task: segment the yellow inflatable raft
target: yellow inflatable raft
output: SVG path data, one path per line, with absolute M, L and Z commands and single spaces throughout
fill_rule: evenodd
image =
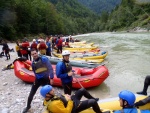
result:
M 70 43 L 68 44 L 72 47 L 73 46 L 84 46 L 82 47 L 87 46 L 93 46 L 94 44 L 95 43 L 90 43 L 82 44 L 84 43 L 79 44 L 75 43 Z
M 96 48 L 97 47 L 98 49 L 98 46 L 85 45 L 68 45 L 72 48 L 94 48 L 92 47 Z
M 71 62 L 72 61 L 77 61 L 75 60 L 80 61 L 84 61 L 90 63 L 98 63 L 98 64 L 103 62 L 105 60 L 103 59 L 90 59 L 76 58 L 69 58 Z M 62 58 L 61 54 L 52 53 L 55 57 Z
M 85 41 L 82 41 L 78 42 L 73 42 L 73 44 L 84 44 L 87 42 Z M 68 44 L 72 44 L 71 42 Z
M 104 111 L 110 111 L 112 112 L 110 113 L 114 113 L 112 111 L 114 110 L 119 110 L 123 109 L 120 107 L 119 98 L 115 97 L 117 98 L 113 98 L 101 100 L 100 99 L 99 104 L 100 108 Z M 139 109 L 144 110 L 149 109 L 150 111 L 150 103 L 147 104 L 143 106 L 139 107 Z M 90 108 L 81 112 L 79 113 L 95 113 L 92 108 Z M 137 97 L 136 95 L 136 102 L 143 99 L 147 97 L 147 96 L 138 95 Z
M 82 57 L 71 57 L 71 56 L 69 57 L 75 60 L 83 60 L 81 59 L 87 60 L 91 60 L 104 59 L 108 54 L 108 52 L 104 53 L 106 54 L 96 56 L 92 56 Z M 60 58 L 62 58 L 62 55 L 61 54 L 53 53 L 54 56 Z
M 119 98 L 111 98 L 109 99 L 100 100 L 99 102 L 99 105 L 101 109 L 103 112 L 106 111 L 111 111 L 109 112 L 113 113 L 114 110 L 119 110 L 123 109 L 120 107 Z M 138 108 L 141 110 L 150 110 L 150 103 L 147 104 Z M 92 108 L 90 108 L 81 112 L 79 113 L 95 113 Z M 136 99 L 136 101 L 142 100 L 143 99 L 147 97 L 147 96 L 138 95 Z M 47 110 L 42 113 L 49 113 Z
M 63 50 L 70 50 L 68 51 L 77 50 L 85 50 L 83 51 L 90 50 L 94 50 L 98 48 L 97 46 L 91 46 L 93 47 L 88 47 L 76 48 L 71 48 L 63 47 Z
M 73 50 L 68 50 L 71 52 L 83 52 L 81 53 L 88 52 L 86 53 L 91 52 L 98 52 L 100 50 L 98 49 L 75 49 Z
M 105 60 L 103 59 L 87 59 L 77 58 L 79 59 L 75 58 L 70 58 L 70 60 L 73 60 L 80 61 L 78 60 L 83 61 L 90 63 L 98 63 L 98 64 L 103 62 Z

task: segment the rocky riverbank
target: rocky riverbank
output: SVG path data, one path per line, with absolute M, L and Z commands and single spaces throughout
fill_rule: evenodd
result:
M 31 88 L 31 84 L 24 83 L 24 82 L 17 78 L 14 74 L 14 73 L 13 69 L 9 70 L 2 71 L 2 68 L 11 63 L 17 58 L 17 56 L 16 52 L 10 52 L 11 58 L 10 60 L 6 61 L 5 62 L 6 57 L 4 57 L 0 58 L 0 81 L 1 79 L 0 86 L 0 113 L 21 113 L 21 112 L 26 105 L 27 98 Z M 32 102 L 31 109 L 30 108 L 29 113 L 42 113 L 43 108 L 42 101 L 43 103 L 43 99 L 40 95 L 39 90 L 40 90 L 39 88 Z M 15 46 L 15 44 L 13 43 L 9 43 L 7 44 L 11 47 L 9 48 L 14 48 Z M 2 46 L 0 44 L 0 50 L 2 50 Z

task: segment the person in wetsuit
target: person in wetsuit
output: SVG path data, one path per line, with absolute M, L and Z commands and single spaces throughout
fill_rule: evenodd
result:
M 9 50 L 10 52 L 10 50 L 8 45 L 6 41 L 4 41 L 2 49 L 5 54 L 6 58 L 6 60 L 9 60 L 10 58 Z
M 148 87 L 150 84 L 150 75 L 149 75 L 145 77 L 144 86 L 142 91 L 136 93 L 138 94 L 147 95 L 147 91 Z
M 72 83 L 73 77 L 71 76 L 75 73 L 72 72 L 72 67 L 69 62 L 69 60 L 70 52 L 67 50 L 65 50 L 62 52 L 63 60 L 57 63 L 56 68 L 56 73 L 57 77 L 61 79 L 63 88 L 64 88 L 64 94 L 68 94 L 71 95 L 72 87 Z
M 31 52 L 31 56 L 33 57 L 32 68 L 33 71 L 35 75 L 35 80 L 32 86 L 30 93 L 28 97 L 27 105 L 24 109 L 22 113 L 26 113 L 31 107 L 31 103 L 35 94 L 37 90 L 41 85 L 43 86 L 49 84 L 53 84 L 53 76 L 54 78 L 53 70 L 52 66 L 49 60 L 46 56 L 39 56 L 37 51 L 36 49 L 32 49 Z
M 102 111 L 101 111 L 99 106 L 97 102 L 99 99 L 100 98 L 95 98 L 88 93 L 86 89 L 82 88 L 76 91 L 72 96 L 67 94 L 61 95 L 63 94 L 55 94 L 54 89 L 51 85 L 46 85 L 41 88 L 40 93 L 45 99 L 43 104 L 46 108 L 46 111 L 51 113 L 77 113 L 89 108 L 92 107 L 95 112 L 98 113 L 102 113 Z M 86 100 L 81 101 L 82 96 L 86 97 L 88 99 Z

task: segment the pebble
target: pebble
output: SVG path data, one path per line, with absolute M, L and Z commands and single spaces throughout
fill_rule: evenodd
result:
M 5 82 L 7 83 L 3 83 L 3 86 L 5 86 L 9 83 Z
M 9 113 L 9 109 L 7 108 L 3 108 L 1 112 L 2 113 Z

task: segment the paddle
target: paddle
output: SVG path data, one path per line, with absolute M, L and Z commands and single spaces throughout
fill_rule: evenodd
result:
M 81 87 L 82 88 L 84 88 L 82 84 L 80 82 L 75 76 L 75 75 L 74 71 L 75 72 L 73 69 L 72 71 L 74 74 L 73 75 L 73 76 L 77 81 Z

